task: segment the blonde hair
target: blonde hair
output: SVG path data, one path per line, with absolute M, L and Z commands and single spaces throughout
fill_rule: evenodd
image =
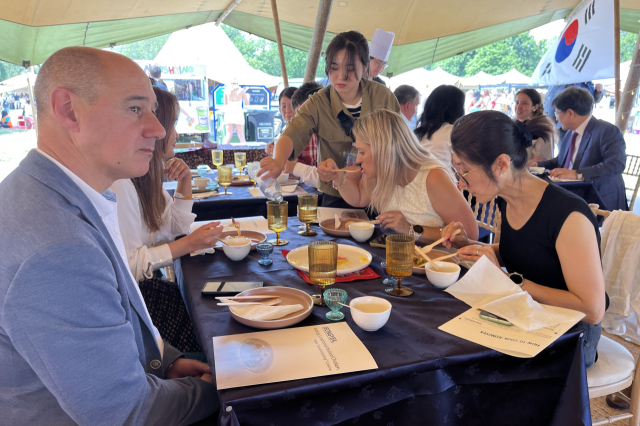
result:
M 385 109 L 379 109 L 362 117 L 355 122 L 353 132 L 358 141 L 371 146 L 372 159 L 376 170 L 376 176 L 372 178 L 363 177 L 365 190 L 370 196 L 370 207 L 378 212 L 384 212 L 389 204 L 398 185 L 409 183 L 420 170 L 442 168 L 451 176 L 451 172 L 426 150 L 419 142 L 417 138 L 399 114 Z

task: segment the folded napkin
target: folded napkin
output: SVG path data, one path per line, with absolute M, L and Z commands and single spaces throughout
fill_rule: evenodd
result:
M 197 250 L 191 253 L 190 256 L 195 256 L 205 254 L 213 254 L 215 253 L 215 249 L 213 248 L 209 248 L 205 249 Z
M 296 191 L 297 185 L 288 185 L 286 186 L 282 186 L 281 188 L 283 193 L 292 193 Z
M 302 310 L 303 306 L 299 304 L 293 305 L 274 306 L 256 305 L 241 306 L 241 305 L 230 306 L 230 308 L 234 313 L 247 319 L 256 320 L 274 320 L 282 318 L 292 313 Z
M 252 196 L 257 197 L 264 197 L 262 191 L 257 187 L 254 188 L 248 188 L 248 191 Z
M 546 309 L 532 298 L 526 291 L 523 291 L 486 304 L 479 308 L 506 319 L 517 327 L 527 331 L 532 331 L 570 321 L 578 321 L 584 317 L 583 313 L 575 311 L 563 310 L 575 314 L 567 315 Z
M 485 256 L 482 256 L 459 281 L 447 288 L 445 291 L 460 300 L 475 308 L 510 295 L 523 292 L 521 288 L 514 283 L 495 265 Z
M 567 309 L 553 308 L 562 311 L 562 313 L 546 308 L 532 299 L 530 295 L 514 283 L 497 267 L 487 257 L 483 256 L 472 266 L 464 277 L 444 291 L 475 308 L 485 310 L 493 314 L 506 319 L 517 327 L 527 331 L 532 331 L 570 321 L 578 321 L 584 317 L 583 313 Z

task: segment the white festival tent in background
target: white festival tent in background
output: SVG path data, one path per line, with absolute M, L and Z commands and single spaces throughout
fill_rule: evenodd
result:
M 613 0 L 593 0 L 586 3 L 572 15 L 558 39 L 541 60 L 533 74 L 531 84 L 553 85 L 577 83 L 597 79 L 614 78 L 614 13 Z
M 240 85 L 262 85 L 268 87 L 275 87 L 283 79 L 252 68 L 223 30 L 214 23 L 209 23 L 174 32 L 169 38 L 156 57 L 154 62 L 158 64 L 201 64 L 206 65 L 207 78 L 220 83 L 230 84 L 236 77 Z

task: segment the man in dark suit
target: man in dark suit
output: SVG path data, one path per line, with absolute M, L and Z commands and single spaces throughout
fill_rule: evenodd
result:
M 621 131 L 615 126 L 605 121 L 597 119 L 591 115 L 594 99 L 586 89 L 571 87 L 566 89 L 557 96 L 552 103 L 557 119 L 567 133 L 560 144 L 558 157 L 552 159 L 538 162 L 538 166 L 550 169 L 550 176 L 557 178 L 582 180 L 593 183 L 605 204 L 604 208 L 608 210 L 628 210 L 622 174 L 626 163 L 625 143 Z

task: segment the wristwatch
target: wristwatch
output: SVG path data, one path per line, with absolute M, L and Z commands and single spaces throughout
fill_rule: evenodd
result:
M 583 180 L 583 175 L 581 171 L 580 170 L 576 170 L 577 175 L 577 179 L 579 180 Z
M 410 223 L 410 226 L 409 235 L 414 237 L 414 241 L 417 242 L 422 234 L 424 230 L 422 226 L 418 225 L 411 225 Z
M 513 273 L 511 273 L 508 275 L 509 277 L 516 285 L 521 286 L 523 285 L 524 279 L 523 275 L 519 273 L 515 272 Z

